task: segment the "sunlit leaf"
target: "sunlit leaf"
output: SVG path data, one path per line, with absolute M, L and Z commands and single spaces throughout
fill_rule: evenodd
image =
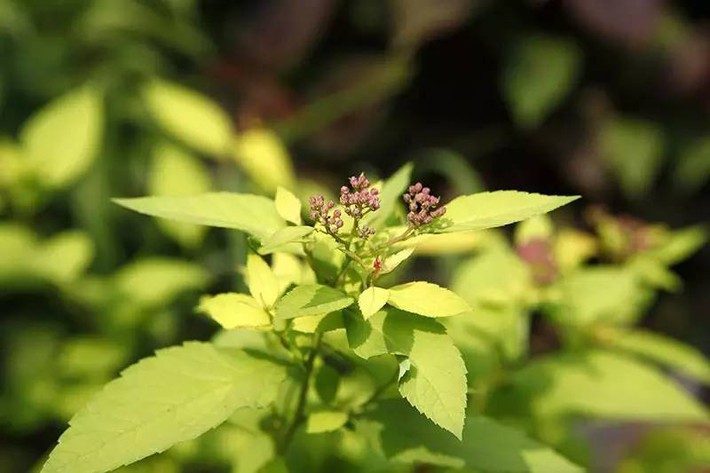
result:
M 306 431 L 311 434 L 335 431 L 341 428 L 348 421 L 348 414 L 341 411 L 317 411 L 310 414 L 306 422 Z
M 358 305 L 365 319 L 366 320 L 381 309 L 387 302 L 389 297 L 389 291 L 386 289 L 373 286 L 364 290 L 358 298 Z
M 285 375 L 285 368 L 268 361 L 254 358 L 242 352 L 223 354 L 209 344 L 190 342 L 180 347 L 174 347 L 158 351 L 155 356 L 143 360 L 124 371 L 120 378 L 110 383 L 70 420 L 70 427 L 62 436 L 41 473 L 102 473 L 162 451 L 179 442 L 194 438 L 222 423 L 239 407 L 262 407 L 272 402 Z
M 299 198 L 291 192 L 283 187 L 280 186 L 276 188 L 275 203 L 277 211 L 283 219 L 296 225 L 302 225 L 301 210 L 302 204 Z
M 531 217 L 549 212 L 578 199 L 578 196 L 553 196 L 514 191 L 494 191 L 461 196 L 446 204 L 447 211 L 442 219 L 446 224 L 432 228 L 432 232 L 451 232 L 483 229 L 497 227 L 527 219 Z
M 301 245 L 296 244 L 301 242 L 314 231 L 314 228 L 309 226 L 289 226 L 281 229 L 276 232 L 263 242 L 263 244 L 258 251 L 260 254 L 264 255 L 276 252 L 282 252 L 300 254 L 304 254 Z
M 435 284 L 421 281 L 417 281 L 396 286 L 389 289 L 389 304 L 402 310 L 429 317 L 446 317 L 467 314 L 473 311 L 466 301 L 451 291 Z
M 87 235 L 79 231 L 67 231 L 55 236 L 40 247 L 34 255 L 35 266 L 40 273 L 53 282 L 58 284 L 70 282 L 77 279 L 87 268 L 91 262 L 94 252 L 93 243 Z
M 297 286 L 281 298 L 277 303 L 275 309 L 275 315 L 277 319 L 290 319 L 299 317 L 321 315 L 336 311 L 352 305 L 355 300 L 335 289 L 326 286 L 313 284 L 315 285 L 309 285 Z
M 221 107 L 206 96 L 177 84 L 164 81 L 153 80 L 144 87 L 142 94 L 149 112 L 163 130 L 200 152 L 217 157 L 225 156 L 228 152 L 233 139 L 233 133 L 231 120 Z
M 206 314 L 226 329 L 230 329 L 246 327 L 258 327 L 269 326 L 271 322 L 270 316 L 264 309 L 258 301 L 251 297 L 244 294 L 232 293 L 224 293 L 213 296 L 205 296 L 201 298 L 198 310 Z
M 104 120 L 102 98 L 97 91 L 87 86 L 56 99 L 32 117 L 20 132 L 20 139 L 24 149 L 24 154 L 42 183 L 50 187 L 62 187 L 70 184 L 84 173 L 98 154 L 103 136 Z
M 253 254 L 247 255 L 246 272 L 246 280 L 251 296 L 264 308 L 268 308 L 272 307 L 280 295 L 278 282 L 276 277 L 267 263 L 260 256 Z
M 268 238 L 278 230 L 286 226 L 285 221 L 278 215 L 273 201 L 265 197 L 248 194 L 240 194 L 224 192 L 218 192 L 191 196 L 162 196 L 121 199 L 113 200 L 118 204 L 140 213 L 153 216 L 187 223 L 240 230 L 253 235 L 262 240 Z
M 272 195 L 278 187 L 293 188 L 295 180 L 293 167 L 287 150 L 277 135 L 269 129 L 250 129 L 239 136 L 234 147 L 234 157 L 237 162 L 244 170 L 251 180 L 257 184 L 264 191 Z

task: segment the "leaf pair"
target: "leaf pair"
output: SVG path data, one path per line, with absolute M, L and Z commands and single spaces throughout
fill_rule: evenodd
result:
M 433 318 L 460 315 L 471 313 L 472 309 L 461 297 L 450 291 L 435 284 L 421 281 L 416 281 L 386 289 L 372 286 L 363 291 L 358 300 L 358 304 L 366 321 L 386 304 L 405 311 Z

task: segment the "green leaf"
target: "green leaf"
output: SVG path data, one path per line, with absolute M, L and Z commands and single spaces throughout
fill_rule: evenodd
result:
M 620 182 L 622 191 L 630 198 L 639 198 L 647 193 L 661 168 L 664 148 L 664 138 L 661 130 L 656 124 L 636 119 L 620 118 L 609 121 L 601 131 L 600 143 L 602 155 Z
M 118 299 L 127 298 L 138 303 L 147 308 L 154 308 L 167 304 L 179 294 L 188 290 L 200 289 L 205 286 L 209 279 L 208 274 L 201 268 L 193 263 L 182 260 L 152 257 L 140 260 L 122 267 L 114 277 L 114 283 Z
M 462 442 L 453 441 L 450 437 L 427 423 L 408 406 L 400 401 L 389 400 L 381 402 L 376 410 L 369 417 L 380 424 L 379 436 L 385 455 L 395 462 L 431 464 L 459 469 L 466 467 L 466 471 L 512 473 L 583 473 L 583 469 L 573 464 L 550 448 L 532 440 L 522 433 L 485 417 L 469 416 L 466 420 Z
M 455 272 L 451 285 L 453 291 L 461 296 L 475 309 L 483 305 L 498 306 L 524 305 L 532 289 L 532 280 L 529 269 L 510 248 L 502 248 L 487 251 L 466 260 L 459 265 Z
M 247 256 L 246 271 L 246 280 L 251 296 L 264 308 L 271 308 L 274 304 L 280 295 L 278 280 L 269 266 L 260 256 L 251 253 Z
M 446 204 L 446 214 L 442 217 L 442 222 L 450 225 L 432 228 L 432 232 L 451 232 L 473 230 L 478 230 L 502 226 L 524 220 L 554 210 L 579 198 L 579 196 L 553 196 L 515 191 L 493 191 L 461 196 Z
M 361 312 L 366 320 L 380 310 L 387 302 L 389 298 L 389 291 L 386 289 L 372 286 L 364 290 L 358 298 L 358 304 Z
M 273 201 L 265 197 L 249 194 L 242 194 L 223 192 L 217 192 L 191 196 L 161 196 L 119 199 L 113 201 L 127 208 L 143 214 L 183 222 L 222 228 L 237 229 L 253 235 L 263 241 L 287 225 L 278 214 Z
M 576 326 L 585 326 L 598 323 L 629 324 L 635 322 L 642 313 L 647 304 L 650 292 L 639 283 L 639 279 L 631 269 L 608 266 L 597 266 L 592 268 L 581 269 L 571 274 L 562 280 L 559 286 L 560 296 L 559 301 L 552 307 L 552 315 L 559 322 L 565 325 Z
M 205 296 L 201 298 L 198 310 L 206 314 L 226 329 L 230 329 L 248 327 L 260 327 L 269 326 L 271 322 L 270 316 L 263 308 L 258 301 L 251 297 L 244 294 L 232 293 L 224 293 L 213 296 Z
M 57 284 L 69 283 L 79 278 L 89 266 L 93 257 L 94 251 L 92 240 L 84 233 L 79 231 L 66 231 L 55 236 L 44 244 L 34 252 L 33 264 L 39 273 L 49 280 Z
M 547 418 L 556 416 L 583 415 L 609 419 L 678 422 L 706 422 L 709 416 L 701 404 L 675 384 L 672 380 L 646 364 L 613 352 L 595 350 L 586 352 L 551 356 L 534 361 L 515 374 L 511 380 L 514 391 L 518 393 L 514 402 L 529 407 L 534 415 L 540 418 Z
M 317 411 L 310 414 L 306 422 L 306 432 L 312 434 L 336 431 L 342 427 L 348 420 L 348 414 L 340 411 Z
M 285 368 L 268 361 L 252 357 L 243 352 L 234 352 L 228 356 L 207 343 L 189 342 L 184 345 L 158 351 L 155 356 L 143 360 L 124 371 L 120 378 L 110 383 L 89 402 L 70 422 L 70 428 L 62 435 L 41 473 L 104 473 L 162 451 L 179 442 L 195 438 L 225 421 L 237 409 L 243 407 L 262 407 L 272 402 L 285 375 Z
M 472 309 L 464 299 L 451 291 L 435 284 L 421 281 L 415 281 L 390 288 L 388 303 L 393 306 L 402 310 L 429 317 L 447 317 L 472 313 Z
M 271 195 L 281 186 L 288 188 L 294 188 L 295 178 L 293 167 L 287 150 L 278 136 L 272 130 L 255 128 L 246 131 L 238 137 L 234 149 L 234 157 L 236 161 L 244 170 L 250 179 L 258 185 L 262 190 Z
M 275 317 L 278 319 L 289 319 L 307 316 L 321 315 L 343 309 L 353 304 L 354 300 L 350 297 L 333 288 L 321 285 L 314 284 L 312 285 L 304 285 L 296 287 L 281 298 L 277 303 L 275 309 Z
M 279 252 L 283 252 L 303 254 L 301 245 L 297 245 L 315 230 L 309 226 L 289 226 L 281 229 L 276 232 L 263 242 L 263 245 L 259 248 L 258 252 L 263 255 Z
M 302 204 L 299 198 L 291 192 L 283 187 L 278 186 L 276 190 L 275 200 L 276 210 L 283 219 L 296 225 L 301 225 L 302 223 L 301 212 Z
M 582 60 L 580 49 L 570 41 L 553 37 L 533 36 L 518 42 L 517 47 L 506 59 L 506 63 L 504 67 L 502 88 L 504 97 L 510 108 L 515 121 L 523 128 L 531 128 L 540 124 L 565 98 L 576 84 Z
M 708 229 L 703 226 L 694 226 L 671 232 L 663 242 L 659 246 L 648 251 L 647 255 L 652 257 L 667 265 L 674 265 L 686 259 L 703 247 L 708 242 Z
M 153 161 L 149 176 L 148 188 L 151 195 L 159 196 L 192 195 L 202 194 L 209 191 L 211 187 L 211 179 L 202 161 L 179 148 L 167 142 L 163 142 L 155 146 L 153 153 Z M 195 248 L 200 244 L 207 229 L 202 226 L 186 223 L 159 220 L 158 224 L 163 231 L 182 245 L 189 248 Z
M 71 184 L 87 170 L 97 155 L 101 145 L 104 123 L 102 97 L 92 88 L 84 87 L 59 98 L 47 105 L 29 120 L 21 131 L 20 136 L 26 158 L 43 184 L 49 187 L 58 188 Z
M 610 342 L 612 346 L 666 366 L 673 370 L 691 377 L 710 385 L 710 362 L 695 348 L 665 336 L 648 331 L 638 329 L 638 330 L 615 333 Z
M 207 97 L 199 93 L 176 84 L 158 80 L 152 80 L 141 92 L 149 112 L 164 131 L 200 152 L 217 157 L 222 157 L 228 153 L 233 137 L 231 118 L 217 104 Z
M 695 139 L 686 145 L 678 157 L 677 164 L 673 173 L 673 179 L 674 187 L 685 195 L 689 195 L 700 190 L 710 177 L 710 136 L 705 135 Z
M 401 199 L 403 194 L 410 182 L 413 166 L 411 163 L 407 163 L 388 179 L 384 183 L 379 195 L 380 199 L 380 207 L 378 211 L 370 214 L 364 218 L 366 224 L 379 228 L 395 210 L 398 204 L 404 205 Z
M 411 257 L 415 250 L 414 248 L 408 248 L 397 252 L 391 255 L 386 257 L 383 262 L 382 269 L 379 274 L 385 274 L 389 273 L 393 271 L 405 261 L 410 257 Z
M 353 314 L 347 314 L 345 319 L 349 344 L 357 354 L 365 358 L 387 354 L 393 354 L 407 356 L 411 364 L 410 368 L 400 381 L 400 392 L 413 406 L 436 424 L 461 438 L 465 414 L 467 385 L 466 380 L 466 371 L 461 355 L 443 328 L 437 321 L 394 309 L 386 309 L 378 312 L 366 321 Z

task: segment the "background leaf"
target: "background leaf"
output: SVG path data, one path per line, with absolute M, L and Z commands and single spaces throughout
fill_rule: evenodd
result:
M 151 195 L 161 196 L 202 194 L 209 191 L 211 187 L 211 179 L 202 161 L 179 148 L 167 142 L 163 142 L 156 145 L 153 151 L 153 161 L 149 176 L 148 190 Z M 196 248 L 202 240 L 207 229 L 198 225 L 162 220 L 158 220 L 158 224 L 163 231 L 185 247 Z
M 550 448 L 534 441 L 521 432 L 500 424 L 489 418 L 476 416 L 467 417 L 463 433 L 462 442 L 455 441 L 426 422 L 404 403 L 396 401 L 384 401 L 370 417 L 382 424 L 379 431 L 380 440 L 385 454 L 395 462 L 416 463 L 428 463 L 479 472 L 522 473 L 582 473 L 583 469 L 570 462 Z
M 506 59 L 503 77 L 502 91 L 515 120 L 521 127 L 531 128 L 540 124 L 569 93 L 576 83 L 581 65 L 581 51 L 572 41 L 546 36 L 535 36 L 518 43 L 512 53 Z
M 21 132 L 21 142 L 24 148 L 24 153 L 41 182 L 49 187 L 63 187 L 70 184 L 82 175 L 89 167 L 99 152 L 103 135 L 104 120 L 102 98 L 98 92 L 87 85 L 56 99 L 38 112 L 26 123 Z
M 231 119 L 219 106 L 206 96 L 180 85 L 160 80 L 153 80 L 144 87 L 142 94 L 149 112 L 161 128 L 173 137 L 192 147 L 196 150 L 214 157 L 222 157 L 228 153 L 233 137 Z

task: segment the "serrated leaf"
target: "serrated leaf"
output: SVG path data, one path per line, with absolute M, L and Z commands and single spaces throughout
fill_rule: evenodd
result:
M 306 433 L 313 434 L 336 431 L 341 428 L 348 420 L 348 414 L 341 411 L 316 411 L 309 415 L 306 422 Z
M 293 189 L 295 180 L 293 166 L 287 150 L 277 134 L 268 129 L 255 128 L 246 131 L 239 136 L 235 143 L 233 155 L 237 163 L 241 166 L 252 181 L 259 185 L 263 190 L 271 195 L 281 186 Z
M 164 349 L 125 370 L 120 378 L 110 383 L 87 404 L 70 422 L 70 428 L 62 435 L 41 473 L 104 473 L 162 451 L 179 442 L 195 438 L 225 421 L 237 409 L 243 407 L 261 407 L 273 402 L 280 384 L 286 375 L 284 367 L 263 359 L 258 359 L 241 352 L 224 354 L 208 343 L 189 342 L 182 346 Z
M 358 299 L 358 305 L 363 316 L 366 320 L 381 309 L 387 302 L 389 297 L 389 291 L 386 289 L 372 286 L 364 290 L 360 295 Z
M 380 423 L 379 435 L 381 444 L 386 456 L 395 462 L 418 464 L 423 463 L 459 469 L 464 468 L 468 471 L 495 473 L 582 473 L 584 470 L 558 454 L 551 448 L 530 439 L 524 433 L 503 425 L 489 418 L 478 416 L 467 416 L 462 441 L 456 442 L 443 432 L 433 427 L 416 414 L 413 409 L 400 401 L 388 400 L 380 403 L 377 409 L 368 417 Z
M 375 313 L 367 322 L 350 313 L 345 319 L 349 344 L 357 354 L 365 358 L 387 354 L 393 354 L 407 356 L 411 363 L 410 369 L 404 376 L 400 383 L 400 392 L 414 407 L 438 425 L 460 438 L 463 427 L 466 403 L 466 369 L 460 354 L 443 328 L 437 321 L 390 308 Z
M 151 195 L 160 196 L 183 195 L 198 195 L 209 191 L 211 187 L 211 180 L 209 174 L 201 161 L 183 150 L 167 142 L 162 142 L 154 147 L 152 155 L 153 162 L 149 175 L 148 190 Z M 163 231 L 182 245 L 191 248 L 198 246 L 202 240 L 207 229 L 202 226 L 186 223 L 174 222 L 160 219 L 158 223 Z
M 246 271 L 246 281 L 251 295 L 262 307 L 267 309 L 272 307 L 280 295 L 278 280 L 269 266 L 260 256 L 251 253 L 247 256 Z
M 521 127 L 530 128 L 539 125 L 562 101 L 574 86 L 578 76 L 581 63 L 581 50 L 571 41 L 552 37 L 534 36 L 517 43 L 517 47 L 506 60 L 502 83 L 503 94 L 515 120 Z
M 343 309 L 353 304 L 354 300 L 350 297 L 333 288 L 321 285 L 314 284 L 298 286 L 283 296 L 277 303 L 275 309 L 275 317 L 278 319 L 289 319 L 307 316 L 321 315 Z
M 217 157 L 221 157 L 228 153 L 233 137 L 232 123 L 229 117 L 222 108 L 206 96 L 177 84 L 153 79 L 141 92 L 149 112 L 163 130 L 198 151 Z
M 301 242 L 314 231 L 314 228 L 309 226 L 289 226 L 279 230 L 264 241 L 262 246 L 257 250 L 260 254 L 265 255 L 277 252 L 288 252 L 295 253 L 302 252 L 301 246 L 297 244 Z
M 516 191 L 494 191 L 461 196 L 446 204 L 446 213 L 442 218 L 442 225 L 431 228 L 431 232 L 452 232 L 472 230 L 478 230 L 502 226 L 520 221 L 549 212 L 578 199 L 580 196 L 560 196 L 546 195 Z
M 215 227 L 235 229 L 243 231 L 252 235 L 263 241 L 280 229 L 286 227 L 286 223 L 278 214 L 273 201 L 265 197 L 249 194 L 242 194 L 223 192 L 216 192 L 190 196 L 160 196 L 120 199 L 113 199 L 116 203 L 127 208 L 143 214 L 183 222 Z
M 636 330 L 615 333 L 609 342 L 612 346 L 666 366 L 678 372 L 694 378 L 710 386 L 710 361 L 699 351 L 691 346 L 665 336 L 645 330 Z
M 263 308 L 259 302 L 253 298 L 244 294 L 232 293 L 224 293 L 213 296 L 205 296 L 201 298 L 198 308 L 199 311 L 204 313 L 221 325 L 224 329 L 230 329 L 248 327 L 260 327 L 269 326 L 271 322 L 270 316 Z
M 86 171 L 96 156 L 101 145 L 104 123 L 102 97 L 93 88 L 85 87 L 62 96 L 43 108 L 28 121 L 20 133 L 20 140 L 24 148 L 24 154 L 40 181 L 45 185 L 56 188 L 69 185 Z
M 276 190 L 275 203 L 277 211 L 281 217 L 287 221 L 298 225 L 302 224 L 301 212 L 302 204 L 299 198 L 290 191 L 279 185 Z
M 511 378 L 511 386 L 519 395 L 515 401 L 529 407 L 535 416 L 543 418 L 559 416 L 579 415 L 610 419 L 679 422 L 704 422 L 708 420 L 708 413 L 702 405 L 667 377 L 648 365 L 617 353 L 600 350 L 546 357 L 528 364 Z
M 654 123 L 636 119 L 626 118 L 619 118 L 608 121 L 602 129 L 600 139 L 602 157 L 609 165 L 619 181 L 623 192 L 630 198 L 638 198 L 650 190 L 652 184 L 661 168 L 664 148 L 664 139 L 661 128 Z
M 472 309 L 465 300 L 453 292 L 435 284 L 421 281 L 417 281 L 396 286 L 389 289 L 388 303 L 393 306 L 402 310 L 429 317 L 447 317 L 472 313 Z

